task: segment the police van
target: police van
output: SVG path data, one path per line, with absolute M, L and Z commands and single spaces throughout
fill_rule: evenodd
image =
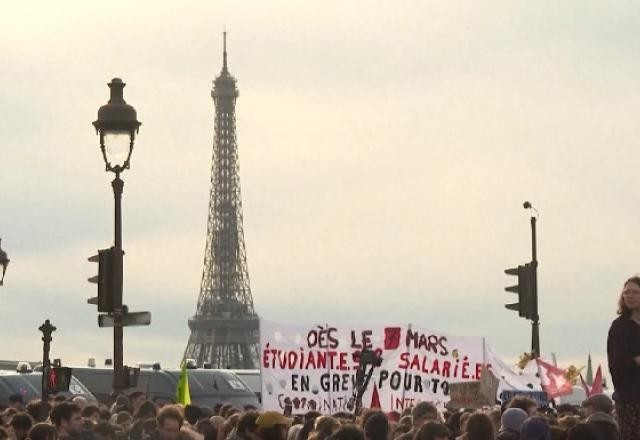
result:
M 42 372 L 33 372 L 21 373 L 17 371 L 12 371 L 0 370 L 0 405 L 8 406 L 9 401 L 9 397 L 14 394 L 21 395 L 25 404 L 32 400 L 41 398 L 42 382 Z M 84 397 L 89 403 L 97 403 L 97 399 L 76 377 L 72 376 L 69 385 L 69 390 L 57 393 L 71 399 L 78 396 Z
M 239 377 L 229 370 L 201 369 L 191 368 L 187 370 L 191 401 L 195 405 L 212 407 L 219 403 L 230 403 L 240 408 L 251 406 L 257 409 L 261 407 L 257 397 L 249 386 Z M 160 404 L 175 403 L 177 386 L 181 369 L 162 369 L 159 364 L 155 364 L 150 368 L 140 368 L 134 385 L 126 390 L 127 392 L 140 391 L 144 392 L 149 400 Z M 73 367 L 73 373 L 102 403 L 110 403 L 113 399 L 111 395 L 113 371 L 110 367 L 101 368 L 91 367 Z
M 261 403 L 261 393 L 262 389 L 261 382 L 260 369 L 233 369 L 231 370 L 226 370 L 235 374 L 242 379 L 258 398 Z

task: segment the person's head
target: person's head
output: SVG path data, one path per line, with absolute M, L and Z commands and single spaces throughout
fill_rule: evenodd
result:
M 450 414 L 446 422 L 446 425 L 451 432 L 452 436 L 455 437 L 459 436 L 461 433 L 461 417 L 464 413 L 461 411 L 457 411 Z
M 494 427 L 490 417 L 483 413 L 478 412 L 471 414 L 465 426 L 466 440 L 493 440 L 494 436 Z
M 434 421 L 429 421 L 424 424 L 416 434 L 413 440 L 449 440 L 449 430 L 446 425 L 440 422 Z
M 240 418 L 240 413 L 234 413 L 228 417 L 224 425 L 223 426 L 221 440 L 227 438 L 232 432 L 235 429 Z M 220 431 L 217 433 L 220 434 Z
M 189 424 L 194 425 L 195 425 L 200 418 L 202 414 L 201 408 L 195 405 L 188 404 L 190 405 L 186 405 L 184 411 L 185 419 Z
M 500 430 L 509 431 L 520 433 L 523 424 L 525 420 L 529 417 L 527 413 L 523 409 L 519 408 L 509 408 L 502 414 L 501 419 L 501 425 Z
M 103 421 L 110 421 L 112 415 L 109 409 L 101 405 L 99 408 L 100 410 L 100 420 Z
M 310 437 L 311 432 L 313 431 L 314 425 L 315 420 L 304 421 L 304 418 L 302 422 L 302 427 L 299 431 L 296 437 L 296 440 L 308 440 Z
M 328 438 L 330 440 L 365 440 L 363 432 L 354 425 L 344 425 Z
M 195 424 L 195 428 L 197 432 L 203 436 L 203 440 L 217 440 L 217 430 L 211 422 L 210 420 L 206 419 L 204 420 L 200 420 Z
M 24 440 L 27 436 L 29 431 L 32 427 L 34 422 L 31 416 L 26 413 L 18 413 L 12 417 L 10 424 L 11 427 L 17 440 Z
M 261 440 L 285 440 L 288 428 L 291 423 L 291 419 L 285 417 L 277 411 L 267 411 L 263 413 L 256 419 L 257 433 Z
M 134 414 L 134 419 L 144 419 L 155 418 L 157 414 L 157 410 L 155 405 L 152 402 L 145 400 L 138 406 L 137 410 Z
M 364 424 L 364 430 L 365 438 L 369 440 L 387 440 L 389 433 L 389 422 L 385 414 L 381 412 L 376 411 L 368 418 Z
M 133 419 L 130 413 L 126 411 L 121 411 L 117 413 L 116 420 L 116 424 L 121 427 L 122 431 L 126 433 L 130 431 L 133 421 Z
M 15 394 L 11 394 L 9 397 L 9 407 L 11 408 L 15 408 L 21 411 L 24 407 L 23 395 L 16 393 Z
M 216 429 L 217 430 L 219 431 L 222 427 L 226 421 L 223 416 L 218 415 L 214 415 L 209 419 Z
M 26 409 L 27 413 L 31 416 L 36 423 L 40 422 L 44 422 L 49 416 L 49 411 L 47 410 L 46 412 L 42 410 L 42 400 L 37 400 L 35 399 L 28 402 Z M 46 402 L 45 405 L 50 406 Z
M 288 430 L 287 435 L 287 440 L 297 440 L 299 432 L 300 432 L 303 426 L 303 425 L 299 420 L 297 424 L 293 424 Z M 259 438 L 256 433 L 256 436 L 259 440 Z
M 416 430 L 420 428 L 426 421 L 432 420 L 439 421 L 439 414 L 437 409 L 435 405 L 429 402 L 419 402 L 412 408 L 411 412 L 413 429 Z
M 212 415 L 213 417 L 213 411 L 211 407 L 204 405 L 202 406 L 200 406 L 201 412 L 200 420 L 208 420 Z
M 232 407 L 233 409 L 233 405 L 229 403 L 225 403 L 220 407 L 219 414 L 219 415 L 225 418 L 227 418 L 227 413 Z
M 580 423 L 568 430 L 567 435 L 567 440 L 599 440 L 596 434 L 593 430 L 588 424 L 584 423 Z
M 95 440 L 116 440 L 116 431 L 115 427 L 111 424 L 104 421 L 99 421 L 95 426 L 93 430 L 93 435 L 94 433 Z
M 81 409 L 76 404 L 68 402 L 61 402 L 52 409 L 50 415 L 52 421 L 58 430 L 59 435 L 77 434 L 81 432 L 82 428 L 82 424 Z
M 81 396 L 77 396 L 70 400 L 81 408 L 82 411 L 87 405 L 87 401 L 85 397 Z
M 387 417 L 390 422 L 394 422 L 397 423 L 400 419 L 401 416 L 399 412 L 397 411 L 390 411 L 386 413 Z
M 470 416 L 472 413 L 468 411 L 464 411 L 460 417 L 460 432 L 462 433 L 466 432 L 466 425 Z
M 316 419 L 314 425 L 314 432 L 316 440 L 324 440 L 335 432 L 340 428 L 340 422 L 336 418 L 329 416 L 321 416 Z
M 618 440 L 620 437 L 620 432 L 618 424 L 612 415 L 602 412 L 596 412 L 587 419 L 587 424 L 600 440 Z
M 640 310 L 640 276 L 635 276 L 628 279 L 625 283 L 618 302 L 618 314 L 625 316 L 629 316 L 633 310 Z
M 37 423 L 30 429 L 27 436 L 29 440 L 57 440 L 58 437 L 57 432 L 54 426 L 48 423 Z
M 319 417 L 321 414 L 319 411 L 315 410 L 311 410 L 306 413 L 305 413 L 303 421 L 305 422 L 310 421 L 315 421 L 315 419 Z
M 260 414 L 256 411 L 247 411 L 241 415 L 238 421 L 236 428 L 236 432 L 243 436 L 252 440 L 257 440 L 256 431 L 257 426 L 256 421 Z
M 134 414 L 138 409 L 143 402 L 146 401 L 146 395 L 144 392 L 137 390 L 139 391 L 134 391 L 130 393 L 128 397 L 129 403 Z
M 391 436 L 395 439 L 411 431 L 411 427 L 406 425 L 403 425 L 398 423 L 395 427 L 393 431 L 393 436 Z
M 521 440 L 550 440 L 550 427 L 548 422 L 543 417 L 535 416 L 526 420 L 523 424 L 521 430 Z
M 175 406 L 164 406 L 158 413 L 156 418 L 157 422 L 157 427 L 161 440 L 178 440 L 180 436 L 180 432 L 184 419 L 183 415 L 179 409 Z
M 93 425 L 97 424 L 100 420 L 100 410 L 97 406 L 93 405 L 86 405 L 82 411 L 82 417 L 84 422 L 89 422 Z
M 536 415 L 537 409 L 537 405 L 536 401 L 531 398 L 527 396 L 516 396 L 507 404 L 507 409 L 512 408 L 519 408 L 523 410 L 530 416 Z
M 382 411 L 376 408 L 362 408 L 361 412 L 359 417 L 356 417 L 356 425 L 360 428 L 364 430 L 364 426 L 366 423 L 369 417 Z
M 608 414 L 612 414 L 614 407 L 613 402 L 607 395 L 603 394 L 594 394 L 582 402 L 582 407 L 585 408 L 585 415 L 588 417 L 596 412 L 600 412 Z

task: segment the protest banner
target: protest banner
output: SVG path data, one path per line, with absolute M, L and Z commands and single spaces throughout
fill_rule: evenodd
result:
M 485 364 L 482 369 L 480 380 L 476 381 L 451 383 L 449 387 L 450 401 L 445 405 L 450 409 L 458 409 L 463 408 L 474 409 L 491 406 L 495 404 L 499 381 L 492 372 Z
M 400 411 L 420 401 L 430 401 L 442 406 L 449 400 L 450 383 L 480 381 L 486 352 L 483 337 L 460 337 L 416 327 L 409 324 L 368 326 L 323 324 L 310 326 L 295 326 L 260 320 L 261 351 L 260 355 L 263 409 L 282 411 L 289 402 L 295 414 L 314 409 L 326 413 L 350 411 L 349 401 L 352 399 L 359 353 L 364 348 L 373 350 L 382 357 L 382 365 L 375 369 L 371 382 L 363 398 L 364 408 L 379 404 L 383 411 Z
M 548 395 L 543 391 L 517 390 L 505 390 L 500 393 L 500 399 L 504 401 L 509 400 L 517 396 L 524 396 L 529 397 L 536 401 L 537 406 L 540 407 L 547 405 L 549 401 Z
M 450 383 L 450 400 L 446 405 L 447 408 L 452 409 L 459 409 L 463 408 L 476 409 L 487 405 L 486 400 L 481 394 L 480 389 L 481 384 L 480 381 L 473 381 L 469 382 Z
M 480 388 L 480 394 L 486 403 L 485 404 L 490 406 L 495 404 L 497 397 L 497 393 L 499 386 L 500 381 L 498 379 L 493 373 L 491 369 L 484 365 L 481 373 Z

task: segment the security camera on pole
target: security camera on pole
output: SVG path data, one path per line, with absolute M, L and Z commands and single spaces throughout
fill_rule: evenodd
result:
M 532 339 L 531 346 L 532 354 L 537 358 L 540 354 L 539 322 L 538 305 L 537 271 L 538 263 L 537 259 L 536 230 L 536 225 L 538 214 L 537 210 L 533 208 L 530 202 L 526 201 L 522 204 L 524 208 L 532 211 L 530 220 L 531 226 L 532 254 L 532 261 L 523 265 L 505 270 L 506 275 L 513 275 L 518 277 L 518 284 L 513 286 L 505 287 L 506 291 L 518 294 L 518 302 L 504 305 L 508 309 L 519 312 L 519 316 L 532 321 Z

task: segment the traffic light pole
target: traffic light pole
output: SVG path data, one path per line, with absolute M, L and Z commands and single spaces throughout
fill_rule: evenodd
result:
M 532 214 L 531 219 L 532 249 L 532 261 L 533 275 L 532 279 L 533 301 L 532 339 L 532 352 L 534 357 L 538 357 L 540 353 L 539 325 L 538 302 L 538 294 L 537 271 L 538 264 L 537 257 L 537 249 L 536 224 L 537 218 Z
M 115 208 L 114 223 L 114 245 L 115 251 L 114 259 L 115 261 L 113 274 L 114 278 L 113 319 L 114 334 L 113 341 L 114 346 L 113 367 L 113 380 L 112 385 L 114 396 L 116 396 L 124 389 L 123 382 L 123 307 L 122 293 L 123 291 L 122 226 L 121 201 L 124 183 L 120 177 L 120 173 L 116 171 L 116 176 L 112 183 L 114 195 Z
M 41 410 L 43 414 L 47 415 L 49 410 L 48 401 L 48 390 L 47 381 L 49 376 L 49 372 L 51 368 L 50 359 L 50 344 L 52 339 L 51 335 L 57 328 L 51 324 L 49 318 L 37 329 L 43 333 L 42 342 L 43 340 L 43 355 L 42 382 L 41 401 L 42 403 Z

